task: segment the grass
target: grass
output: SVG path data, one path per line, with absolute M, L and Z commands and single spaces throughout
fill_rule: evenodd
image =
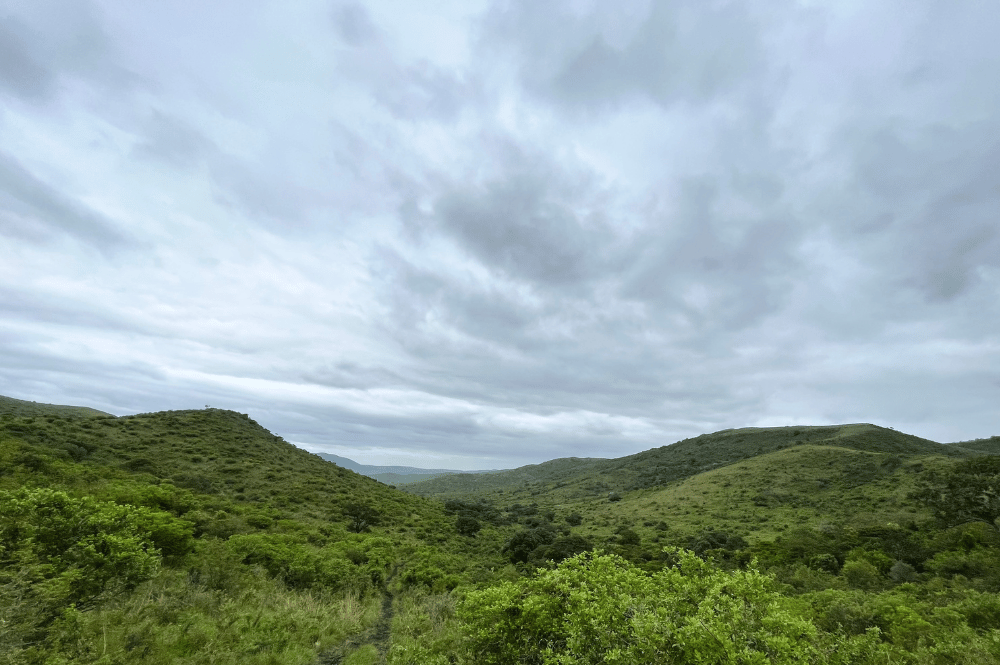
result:
M 114 417 L 107 413 L 87 407 L 69 406 L 46 404 L 12 398 L 0 395 L 0 414 L 6 414 L 25 417 L 38 416 L 63 416 L 81 418 L 99 416 Z
M 75 613 L 73 620 L 79 622 L 78 633 L 84 635 L 100 635 L 100 640 L 84 639 L 64 646 L 66 651 L 82 662 L 94 660 L 117 663 L 169 664 L 174 663 L 237 665 L 307 662 L 319 651 L 329 648 L 370 626 L 377 619 L 380 600 L 376 597 L 362 598 L 353 592 L 330 593 L 302 592 L 287 589 L 281 583 L 262 575 L 243 580 L 238 590 L 230 592 L 210 589 L 188 582 L 183 571 L 165 570 L 155 579 L 138 588 L 135 593 L 94 611 Z
M 611 491 L 622 492 L 662 486 L 709 471 L 789 448 L 803 445 L 828 446 L 889 455 L 912 456 L 938 455 L 948 457 L 959 457 L 970 454 L 969 450 L 938 443 L 867 423 L 837 426 L 812 427 L 742 428 L 708 434 L 616 459 L 565 458 L 511 470 L 486 474 L 458 474 L 405 485 L 405 491 L 419 495 L 441 498 L 487 497 L 500 503 L 529 502 L 541 499 L 547 503 L 564 503 L 606 497 Z
M 190 529 L 192 547 L 165 553 L 158 573 L 134 589 L 111 588 L 75 607 L 65 607 L 19 632 L 18 617 L 42 617 L 45 595 L 24 596 L 29 549 L 10 554 L 18 536 L 0 521 L 0 615 L 5 633 L 0 640 L 0 663 L 212 663 L 250 665 L 326 662 L 440 665 L 469 662 L 457 609 L 471 590 L 535 576 L 534 563 L 550 567 L 534 549 L 532 563 L 511 563 L 503 548 L 517 532 L 532 530 L 579 536 L 652 572 L 671 564 L 662 551 L 668 544 L 689 547 L 733 570 L 758 557 L 801 611 L 833 631 L 848 619 L 864 630 L 896 620 L 870 618 L 897 602 L 877 595 L 899 593 L 928 617 L 947 605 L 950 618 L 988 641 L 1000 636 L 986 631 L 1000 621 L 1000 607 L 990 600 L 1000 588 L 999 535 L 983 525 L 941 530 L 926 507 L 909 498 L 914 489 L 973 453 L 991 451 L 991 439 L 948 446 L 871 425 L 737 429 L 710 434 L 614 460 L 568 458 L 499 473 L 451 476 L 413 485 L 410 494 L 349 471 L 292 446 L 242 414 L 214 409 L 162 412 L 118 418 L 0 399 L 0 491 L 46 487 L 104 502 L 142 506 L 160 513 L 177 530 Z M 482 522 L 478 531 L 460 535 L 457 525 L 471 516 Z M 705 533 L 729 534 L 719 543 Z M 43 561 L 31 574 L 46 575 Z M 468 500 L 441 504 L 449 496 Z
M 133 591 L 109 591 L 82 608 L 68 608 L 54 619 L 20 624 L 26 632 L 46 625 L 46 643 L 31 645 L 11 633 L 4 636 L 0 662 L 39 663 L 57 652 L 73 662 L 171 663 L 303 663 L 369 629 L 379 616 L 385 582 L 395 571 L 412 586 L 453 588 L 470 578 L 489 579 L 491 570 L 503 566 L 496 535 L 479 540 L 460 536 L 440 502 L 410 495 L 325 461 L 282 440 L 242 414 L 214 409 L 154 413 L 123 417 L 67 415 L 59 409 L 0 415 L 0 491 L 47 487 L 105 502 L 145 506 L 184 521 L 195 535 L 195 551 L 165 558 L 159 575 Z M 30 608 L 13 596 L 23 587 L 9 562 L 0 557 L 0 605 L 22 618 Z
M 593 502 L 589 505 L 571 506 L 585 515 L 602 516 L 614 523 L 629 521 L 639 524 L 649 521 L 664 522 L 674 531 L 690 534 L 709 526 L 742 535 L 750 541 L 772 539 L 791 527 L 818 528 L 824 524 L 852 522 L 855 526 L 928 520 L 931 512 L 906 498 L 914 487 L 914 464 L 948 464 L 945 458 L 927 457 L 903 466 L 895 456 L 830 446 L 807 445 L 786 449 L 706 472 L 664 487 L 638 490 L 616 503 Z M 637 527 L 647 537 L 656 537 L 655 528 Z

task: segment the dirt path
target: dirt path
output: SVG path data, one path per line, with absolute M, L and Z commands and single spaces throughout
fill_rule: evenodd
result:
M 378 651 L 379 655 L 378 664 L 385 664 L 390 643 L 391 631 L 391 625 L 394 614 L 393 604 L 394 596 L 387 588 L 397 572 L 394 568 L 384 583 L 382 604 L 379 618 L 375 625 L 362 633 L 351 638 L 339 645 L 320 654 L 315 665 L 339 665 L 345 656 L 355 650 L 368 645 L 373 645 Z

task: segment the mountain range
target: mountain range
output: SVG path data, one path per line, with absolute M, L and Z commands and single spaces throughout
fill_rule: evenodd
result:
M 347 458 L 328 453 L 316 453 L 319 457 L 360 474 L 380 481 L 389 485 L 402 485 L 431 479 L 450 474 L 476 474 L 495 473 L 497 470 L 466 471 L 443 469 L 429 469 L 405 466 L 366 465 Z

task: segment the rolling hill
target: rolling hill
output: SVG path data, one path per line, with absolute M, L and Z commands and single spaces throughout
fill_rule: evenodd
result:
M 85 417 L 100 416 L 113 417 L 112 415 L 89 407 L 68 406 L 38 403 L 31 401 L 21 400 L 0 395 L 0 414 L 8 414 L 22 416 L 36 416 L 57 415 L 71 417 Z
M 217 409 L 160 412 L 117 417 L 89 410 L 0 398 L 0 664 L 86 663 L 367 664 L 481 663 L 485 652 L 516 641 L 525 657 L 487 660 L 494 663 L 536 662 L 538 639 L 567 648 L 551 635 L 605 601 L 669 613 L 688 602 L 630 595 L 677 574 L 679 547 L 701 556 L 692 584 L 702 575 L 736 584 L 757 578 L 767 601 L 740 600 L 739 617 L 765 610 L 784 613 L 809 656 L 785 662 L 828 663 L 849 644 L 853 650 L 844 663 L 1000 662 L 1000 523 L 989 499 L 998 491 L 997 437 L 946 445 L 868 424 L 817 427 L 741 428 L 704 435 L 617 459 L 566 458 L 495 473 L 451 474 L 409 485 L 404 492 L 344 467 L 354 462 L 335 457 L 336 464 L 291 445 L 243 414 Z M 954 498 L 970 509 L 950 523 L 937 509 Z M 643 630 L 615 612 L 604 632 Z M 578 614 L 562 615 L 565 595 L 589 598 Z M 541 608 L 559 615 L 527 622 L 520 618 Z M 622 633 L 621 648 L 633 648 L 637 633 Z M 500 625 L 513 639 L 488 637 Z M 631 591 L 613 580 L 629 578 Z M 654 655 L 634 662 L 664 662 Z
M 926 455 L 957 457 L 972 454 L 970 450 L 931 441 L 897 431 L 868 424 L 852 424 L 836 426 L 802 426 L 730 429 L 683 440 L 673 444 L 615 459 L 565 458 L 487 475 L 457 474 L 410 484 L 405 491 L 424 496 L 450 497 L 485 496 L 507 500 L 530 500 L 543 494 L 560 501 L 597 497 L 613 492 L 624 492 L 660 486 L 753 458 L 797 446 L 830 446 L 866 452 L 907 457 Z

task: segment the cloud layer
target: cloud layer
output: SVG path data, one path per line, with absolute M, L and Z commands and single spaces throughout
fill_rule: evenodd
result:
M 618 456 L 729 426 L 873 422 L 945 442 L 996 434 L 1000 383 L 1000 171 L 999 10 L 987 4 L 750 2 L 444 2 L 430 10 L 384 2 L 221 3 L 153 5 L 47 0 L 0 11 L 0 393 L 24 399 L 86 405 L 118 413 L 211 406 L 241 410 L 297 444 L 370 462 L 461 468 L 509 467 L 564 456 Z

